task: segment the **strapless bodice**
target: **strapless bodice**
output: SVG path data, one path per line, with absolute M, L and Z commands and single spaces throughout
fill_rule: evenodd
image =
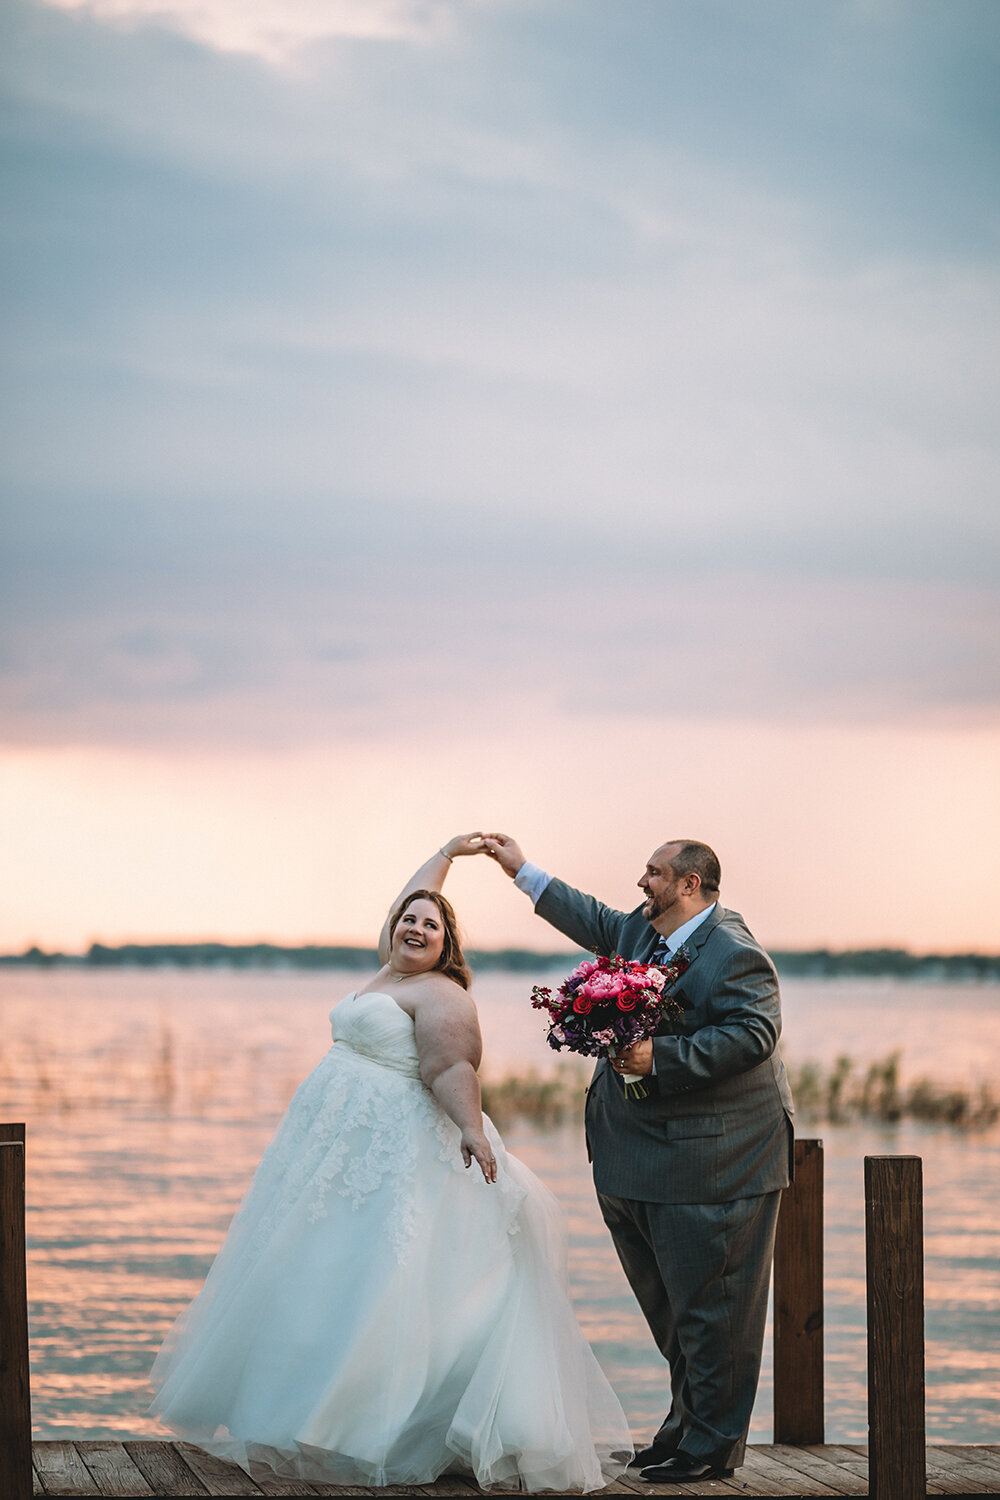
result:
M 360 995 L 353 993 L 341 1000 L 330 1012 L 331 1031 L 334 1043 L 373 1063 L 412 1078 L 420 1078 L 419 1057 L 416 1044 L 414 1021 L 386 992 L 368 992 Z

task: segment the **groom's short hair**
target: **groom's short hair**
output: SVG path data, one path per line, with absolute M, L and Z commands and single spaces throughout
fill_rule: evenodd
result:
M 718 893 L 721 882 L 721 869 L 719 859 L 711 848 L 702 842 L 686 839 L 667 840 L 667 847 L 679 846 L 677 853 L 670 858 L 669 863 L 676 877 L 681 877 L 689 873 L 697 873 L 700 878 L 702 890 L 714 894 Z

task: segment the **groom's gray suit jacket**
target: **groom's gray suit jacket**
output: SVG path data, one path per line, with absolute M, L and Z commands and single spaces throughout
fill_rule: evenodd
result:
M 791 1094 L 777 1047 L 781 1027 L 778 983 L 773 964 L 738 914 L 717 906 L 685 944 L 692 963 L 668 992 L 684 1007 L 684 1020 L 664 1024 L 654 1039 L 655 1077 L 647 1080 L 648 1098 L 626 1099 L 624 1085 L 605 1059 L 598 1062 L 587 1096 L 586 1131 L 597 1191 L 612 1197 L 663 1203 L 722 1203 L 772 1192 L 788 1185 L 793 1159 Z M 554 878 L 537 901 L 536 913 L 585 948 L 606 956 L 617 952 L 630 959 L 648 962 L 656 946 L 657 933 L 638 909 L 626 915 Z

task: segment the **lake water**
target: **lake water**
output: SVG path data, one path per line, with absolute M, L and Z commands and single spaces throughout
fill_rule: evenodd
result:
M 197 1289 L 264 1146 L 294 1089 L 329 1045 L 328 1010 L 358 980 L 335 972 L 0 970 L 0 1119 L 27 1121 L 33 1413 L 37 1438 L 158 1436 L 147 1415 L 146 1373 L 167 1326 Z M 1000 1129 L 974 1135 L 920 1125 L 819 1127 L 800 1121 L 800 1133 L 824 1139 L 826 1178 L 826 1389 L 827 1441 L 866 1441 L 863 1156 L 884 1153 L 918 1154 L 924 1162 L 928 1438 L 939 1442 L 995 1441 L 1000 1413 Z M 784 984 L 784 1055 L 792 1064 L 850 1054 L 861 1063 L 901 1050 L 903 1076 L 966 1085 L 996 1081 L 1000 1067 L 1000 987 L 797 981 Z M 578 1315 L 640 1438 L 656 1427 L 664 1408 L 665 1368 L 641 1320 L 595 1207 L 579 1126 L 547 1131 L 517 1124 L 504 1132 L 508 1143 L 564 1201 L 571 1230 L 571 1276 Z M 541 1020 L 526 1003 L 534 975 L 488 974 L 477 983 L 489 1075 L 568 1066 L 544 1045 Z M 751 1439 L 771 1439 L 769 1339 Z

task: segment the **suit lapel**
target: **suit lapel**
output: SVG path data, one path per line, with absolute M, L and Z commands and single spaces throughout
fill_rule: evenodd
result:
M 682 943 L 681 947 L 687 954 L 689 959 L 688 968 L 692 967 L 699 955 L 700 950 L 713 930 L 717 927 L 726 914 L 725 910 L 717 903 L 713 911 L 697 928 L 694 933 Z M 684 977 L 682 973 L 680 980 Z
M 728 912 L 717 902 L 715 909 L 682 945 L 689 957 L 688 967 L 667 989 L 667 994 L 671 993 L 678 987 L 682 988 L 685 976 L 698 957 L 699 952 L 710 934 Z M 636 962 L 650 963 L 659 939 L 659 933 L 647 923 L 647 931 L 641 941 L 632 950 Z M 612 1081 L 612 1086 L 624 1091 L 624 1083 L 609 1065 L 607 1059 L 601 1058 L 597 1064 L 591 1082 L 592 1088 L 601 1075 L 606 1073 Z
M 654 953 L 660 936 L 653 927 L 647 924 L 648 930 L 640 945 L 641 951 L 636 954 L 636 961 L 647 964 L 651 962 Z
M 685 1013 L 692 1009 L 693 1002 L 685 991 L 685 982 L 689 973 L 697 961 L 701 949 L 714 929 L 726 913 L 717 903 L 715 909 L 682 944 L 678 951 L 686 954 L 688 962 L 686 966 L 672 983 L 667 986 L 666 993 L 679 1001 Z

